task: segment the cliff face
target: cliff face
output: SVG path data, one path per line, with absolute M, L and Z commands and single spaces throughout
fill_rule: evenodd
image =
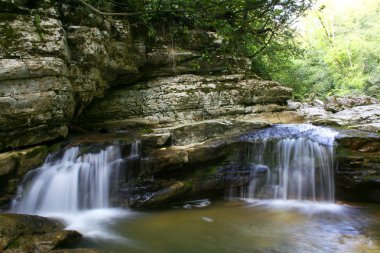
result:
M 204 50 L 212 52 L 220 46 L 221 39 L 214 33 L 205 31 L 189 31 L 185 37 L 173 39 L 170 34 L 163 32 L 152 41 L 144 32 L 132 32 L 127 20 L 106 19 L 96 16 L 81 6 L 69 5 L 48 0 L 40 1 L 19 1 L 1 1 L 0 32 L 3 36 L 0 40 L 0 138 L 0 150 L 34 145 L 67 136 L 71 122 L 78 122 L 82 125 L 101 124 L 118 121 L 120 127 L 133 123 L 155 125 L 183 123 L 219 117 L 252 114 L 285 110 L 284 104 L 291 94 L 291 90 L 278 84 L 240 75 L 229 75 L 242 72 L 249 66 L 245 60 L 210 53 L 205 60 Z M 271 105 L 264 108 L 265 103 Z

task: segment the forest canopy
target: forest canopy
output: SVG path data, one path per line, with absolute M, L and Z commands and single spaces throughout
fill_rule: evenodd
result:
M 129 18 L 133 24 L 138 24 L 145 27 L 149 36 L 154 37 L 164 25 L 177 37 L 181 37 L 181 33 L 185 33 L 190 29 L 201 29 L 215 32 L 221 37 L 223 42 L 219 53 L 226 53 L 241 57 L 246 57 L 252 60 L 252 71 L 266 78 L 271 76 L 272 71 L 267 68 L 270 58 L 281 62 L 283 58 L 288 58 L 289 51 L 294 50 L 294 23 L 308 10 L 312 7 L 314 0 L 307 0 L 303 1 L 297 0 L 228 0 L 103 0 L 99 1 L 91 0 L 65 0 L 73 4 L 84 1 L 99 10 L 107 12 L 127 13 L 131 14 Z
M 264 78 L 278 81 L 294 89 L 296 98 L 302 99 L 310 97 L 325 97 L 333 95 L 349 95 L 365 94 L 373 96 L 379 96 L 380 86 L 380 43 L 378 19 L 380 8 L 380 0 L 309 0 L 305 1 L 293 0 L 134 0 L 79 0 L 84 1 L 99 10 L 106 12 L 128 13 L 132 23 L 144 27 L 151 38 L 155 37 L 164 25 L 176 38 L 192 29 L 201 29 L 215 32 L 221 37 L 223 42 L 218 53 L 225 53 L 239 57 L 248 57 L 252 63 L 251 71 Z M 79 4 L 77 0 L 66 0 L 70 2 Z
M 273 64 L 278 67 L 278 71 L 272 71 L 270 77 L 294 88 L 299 98 L 314 97 L 324 97 L 334 95 L 356 95 L 363 94 L 378 97 L 380 96 L 380 39 L 378 35 L 380 31 L 379 15 L 380 9 L 380 0 L 351 0 L 347 1 L 331 0 L 320 0 L 309 14 L 298 22 L 299 36 L 293 41 L 297 46 L 299 54 L 294 54 L 284 62 L 278 61 Z

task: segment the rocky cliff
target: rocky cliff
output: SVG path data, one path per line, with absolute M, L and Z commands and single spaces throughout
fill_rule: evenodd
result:
M 236 75 L 249 66 L 245 60 L 211 53 L 221 44 L 221 39 L 214 33 L 206 31 L 189 31 L 185 37 L 172 39 L 170 32 L 164 31 L 156 36 L 152 44 L 152 38 L 138 28 L 131 28 L 127 19 L 108 19 L 94 15 L 85 8 L 74 3 L 68 4 L 48 0 L 40 1 L 19 1 L 1 1 L 0 30 L 2 35 L 0 46 L 0 107 L 2 112 L 0 116 L 0 150 L 30 146 L 66 137 L 72 122 L 78 125 L 102 124 L 115 121 L 120 122 L 119 127 L 133 123 L 156 125 L 189 121 L 196 121 L 230 115 L 256 114 L 260 112 L 275 112 L 287 110 L 282 106 L 291 94 L 291 90 L 273 82 L 269 82 L 243 75 Z M 210 52 L 206 59 L 204 55 L 205 49 Z
M 325 108 L 317 103 L 313 107 L 299 103 L 286 104 L 293 91 L 275 82 L 263 80 L 245 71 L 250 68 L 248 60 L 217 53 L 223 40 L 215 32 L 200 30 L 191 30 L 179 37 L 173 37 L 169 30 L 164 27 L 152 38 L 142 26 L 131 25 L 127 19 L 117 19 L 98 16 L 74 2 L 46 0 L 0 0 L 0 153 L 0 181 L 3 186 L 0 190 L 0 203 L 8 202 L 22 176 L 29 170 L 39 165 L 54 147 L 47 147 L 66 137 L 74 129 L 84 131 L 116 132 L 121 130 L 146 141 L 147 146 L 165 150 L 150 150 L 149 156 L 154 160 L 152 167 L 153 173 L 160 174 L 162 168 L 178 169 L 184 167 L 190 169 L 227 153 L 224 141 L 215 141 L 220 135 L 237 134 L 273 123 L 295 123 L 304 122 L 354 128 L 378 132 L 379 116 L 378 102 L 367 98 L 352 102 L 349 98 L 329 101 Z M 364 179 L 377 187 L 377 151 L 362 152 L 360 148 L 350 151 L 350 156 L 344 155 L 349 145 L 341 137 L 338 158 L 341 166 L 337 173 L 339 184 L 346 190 L 359 189 Z M 166 184 L 156 186 L 159 193 L 163 186 L 172 191 L 189 190 L 189 185 L 176 178 Z M 224 170 L 213 174 L 210 180 L 219 188 L 225 187 Z M 205 188 L 203 178 L 208 178 L 202 174 L 196 176 L 197 186 L 191 187 L 194 193 Z M 371 141 L 378 143 L 376 136 L 370 136 Z M 137 127 L 143 128 L 139 134 L 135 133 Z M 170 197 L 167 191 L 163 191 L 163 197 Z M 359 154 L 359 160 L 366 162 L 360 163 L 354 161 Z M 354 174 L 361 180 L 351 179 Z M 143 131 L 152 133 L 141 136 Z M 170 144 L 178 146 L 166 149 Z

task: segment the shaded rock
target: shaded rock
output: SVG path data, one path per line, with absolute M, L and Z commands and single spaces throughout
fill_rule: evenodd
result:
M 336 178 L 337 196 L 341 199 L 345 199 L 357 201 L 363 201 L 380 202 L 379 194 L 380 182 L 380 136 L 373 134 L 357 131 L 343 131 L 337 136 L 336 140 L 337 144 L 336 157 L 338 165 L 336 172 Z
M 162 182 L 157 182 L 152 185 L 143 188 L 145 192 L 141 192 L 141 189 L 132 189 L 132 193 L 130 198 L 127 198 L 127 205 L 136 208 L 157 207 L 177 200 L 184 196 L 184 194 L 191 190 L 190 185 L 180 181 L 176 181 L 172 182 L 173 181 L 164 182 L 166 181 L 160 181 Z
M 23 150 L 3 153 L 0 154 L 0 185 L 2 186 L 0 190 L 0 196 L 3 196 L 0 199 L 0 209 L 3 205 L 7 205 L 15 192 L 18 184 L 21 180 L 24 175 L 29 171 L 39 166 L 44 161 L 48 154 L 48 150 L 46 146 L 39 146 Z
M 0 250 L 4 252 L 46 252 L 55 249 L 65 247 L 76 241 L 82 237 L 79 233 L 75 231 L 63 230 L 63 225 L 59 222 L 55 220 L 47 218 L 32 215 L 10 214 L 0 214 Z
M 170 133 L 171 137 L 171 145 L 186 145 L 203 142 L 213 138 L 237 134 L 269 126 L 269 124 L 264 122 L 252 122 L 232 120 L 209 120 L 207 121 L 203 121 L 191 124 L 186 124 L 168 128 L 157 129 L 156 132 L 161 133 L 159 132 L 165 133 L 166 132 Z
M 1 127 L 0 128 L 0 150 L 16 147 L 32 145 L 46 141 L 53 140 L 59 137 L 65 137 L 68 132 L 67 124 L 72 117 L 74 109 L 74 100 L 71 91 L 71 86 L 67 79 L 54 76 L 46 76 L 48 77 L 26 79 L 4 80 L 0 86 L 0 108 L 2 112 L 0 116 Z
M 169 147 L 171 148 L 163 148 L 158 150 L 154 150 L 150 155 L 149 160 L 149 166 L 152 172 L 156 173 L 173 169 L 177 170 L 182 167 L 183 167 L 184 164 L 188 162 L 188 153 L 184 150 L 179 148 L 173 147 Z
M 99 251 L 92 249 L 80 248 L 78 249 L 64 249 L 48 251 L 48 253 L 100 253 Z

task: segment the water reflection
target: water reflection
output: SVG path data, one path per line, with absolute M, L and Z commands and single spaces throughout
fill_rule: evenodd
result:
M 260 203 L 241 200 L 214 203 L 190 209 L 177 207 L 172 209 L 147 212 L 131 218 L 126 218 L 108 228 L 116 233 L 128 238 L 128 243 L 120 244 L 116 242 L 109 243 L 90 241 L 82 243 L 81 247 L 86 246 L 96 247 L 104 252 L 120 252 L 143 253 L 147 252 L 160 253 L 180 252 L 185 253 L 232 253 L 248 252 L 259 253 L 304 253 L 308 252 L 319 253 L 376 253 L 380 252 L 379 244 L 378 219 L 380 212 L 379 206 L 368 206 L 364 208 L 358 208 L 349 206 L 326 204 L 316 205 L 308 210 L 302 205 L 289 205 L 285 208 L 283 203 Z

